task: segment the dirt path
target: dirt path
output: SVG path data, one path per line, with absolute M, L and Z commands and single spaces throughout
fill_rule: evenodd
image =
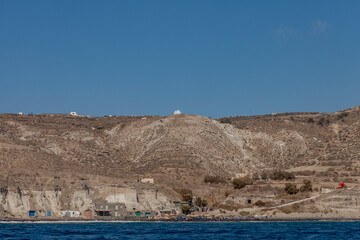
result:
M 283 204 L 277 205 L 278 206 L 268 207 L 263 207 L 263 209 L 272 209 L 286 206 L 298 203 L 303 202 L 317 198 L 325 194 L 321 194 L 311 197 L 299 200 L 298 200 L 291 202 Z

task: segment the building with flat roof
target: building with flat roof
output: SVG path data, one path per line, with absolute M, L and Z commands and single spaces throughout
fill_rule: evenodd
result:
M 104 200 L 95 200 L 94 199 L 93 204 L 94 202 L 95 216 L 113 218 L 124 218 L 127 214 L 126 206 L 125 203 L 109 203 L 108 201 Z

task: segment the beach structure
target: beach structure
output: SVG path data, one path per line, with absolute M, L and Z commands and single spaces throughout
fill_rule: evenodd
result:
M 145 178 L 141 179 L 142 184 L 143 183 L 147 183 L 154 184 L 154 179 L 152 178 Z
M 104 200 L 95 200 L 94 202 L 93 200 L 95 212 L 95 216 L 103 217 L 116 218 L 122 218 L 127 215 L 127 211 L 126 208 L 125 203 L 109 203 L 108 201 Z
M 132 210 L 134 211 L 129 211 L 127 215 L 128 217 L 143 218 L 154 218 L 156 216 L 155 212 L 148 210 L 141 210 L 143 211 L 137 210 Z
M 51 211 L 43 210 L 35 211 L 37 210 L 30 210 L 28 211 L 29 217 L 50 217 L 52 216 L 52 212 Z
M 74 211 L 67 210 L 63 211 L 60 211 L 59 216 L 60 217 L 80 217 L 80 212 L 78 211 Z
M 35 210 L 29 210 L 29 217 L 36 217 L 37 215 Z
M 84 216 L 88 218 L 90 218 L 94 215 L 93 214 L 91 210 L 88 210 L 84 212 Z
M 37 216 L 42 217 L 51 217 L 52 216 L 52 212 L 50 211 L 45 210 L 41 210 L 37 212 Z
M 163 216 L 172 216 L 177 214 L 176 210 L 174 209 L 167 209 L 163 210 L 160 210 L 160 215 Z

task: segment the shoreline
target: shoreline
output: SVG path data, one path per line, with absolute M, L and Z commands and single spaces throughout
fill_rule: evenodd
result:
M 196 222 L 194 223 L 225 222 L 231 223 L 240 222 L 351 222 L 360 221 L 360 218 L 283 218 L 261 219 L 238 219 L 214 220 L 210 219 L 206 220 L 192 219 L 181 220 L 173 219 L 146 219 L 142 220 L 138 219 L 134 220 L 122 219 L 124 220 L 102 219 L 42 219 L 0 219 L 0 224 L 13 223 L 137 223 L 144 222 L 152 223 L 156 222 L 161 223 L 187 223 Z

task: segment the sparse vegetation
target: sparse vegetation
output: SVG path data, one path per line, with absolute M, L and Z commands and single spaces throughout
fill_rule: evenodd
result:
M 355 178 L 345 178 L 343 182 L 352 183 L 358 182 L 357 181 L 357 179 Z
M 300 191 L 299 190 L 296 185 L 297 184 L 286 183 L 285 186 L 284 191 L 285 189 L 285 192 L 291 195 L 296 194 Z
M 235 190 L 236 189 L 240 189 L 246 186 L 246 185 L 250 185 L 252 184 L 252 180 L 249 178 L 245 177 L 243 178 L 237 178 L 233 179 L 232 183 Z
M 247 216 L 251 213 L 246 211 L 241 211 L 240 210 L 239 215 L 243 216 Z
M 220 118 L 219 121 L 220 123 L 224 123 L 231 124 L 231 119 L 228 117 L 222 117 L 224 118 Z
M 267 205 L 266 203 L 260 200 L 259 200 L 255 202 L 255 205 L 259 207 L 263 207 Z
M 192 197 L 193 199 L 192 195 L 186 194 L 184 195 L 182 195 L 182 200 L 186 202 L 191 203 L 192 201 Z
M 231 193 L 231 191 L 227 190 L 226 190 L 224 194 L 225 194 L 225 197 L 228 197 Z
M 288 172 L 280 170 L 275 170 L 269 174 L 269 178 L 273 180 L 291 180 L 295 179 L 295 174 L 293 173 Z
M 300 176 L 312 176 L 316 174 L 316 171 L 306 170 L 304 171 L 300 171 L 294 172 L 295 175 Z
M 218 176 L 217 176 L 206 175 L 204 178 L 204 182 L 206 183 L 210 183 L 214 184 L 223 183 L 227 181 L 222 177 Z
M 325 118 L 320 118 L 318 121 L 318 125 L 323 125 L 325 121 Z
M 189 214 L 190 212 L 191 207 L 187 204 L 186 205 L 182 205 L 181 208 L 183 214 Z
M 100 197 L 95 190 L 106 184 L 109 192 L 120 187 L 154 192 L 154 198 L 149 199 L 151 206 L 158 207 L 155 197 L 164 202 L 163 209 L 168 209 L 169 201 L 174 202 L 180 211 L 187 213 L 199 207 L 208 205 L 217 211 L 220 204 L 227 205 L 222 208 L 235 217 L 240 211 L 247 210 L 259 216 L 268 215 L 282 202 L 291 204 L 295 201 L 304 199 L 300 209 L 308 211 L 312 201 L 323 210 L 334 207 L 340 217 L 347 214 L 336 208 L 337 202 L 345 208 L 356 208 L 354 198 L 352 204 L 343 200 L 349 196 L 357 197 L 356 186 L 360 181 L 360 169 L 357 165 L 359 152 L 359 121 L 360 107 L 345 113 L 293 114 L 295 122 L 289 122 L 289 115 L 242 116 L 226 118 L 221 122 L 233 125 L 219 124 L 220 119 L 215 121 L 190 115 L 165 118 L 161 117 L 142 118 L 121 116 L 109 118 L 80 116 L 75 118 L 68 114 L 54 115 L 37 114 L 31 117 L 25 115 L 20 117 L 15 114 L 0 114 L 0 134 L 4 139 L 2 169 L 0 176 L 0 202 L 7 210 L 6 200 L 7 186 L 11 194 L 17 194 L 27 202 L 31 195 L 40 205 L 47 201 L 40 198 L 42 189 L 53 190 L 56 197 L 63 199 L 58 204 L 57 209 L 68 209 L 74 189 L 81 191 L 89 197 Z M 316 196 L 334 189 L 343 181 L 350 189 L 338 190 L 317 198 Z M 154 184 L 140 185 L 140 178 L 154 178 Z M 14 216 L 18 214 L 11 209 L 4 216 Z M 146 200 L 139 196 L 137 200 L 141 204 Z M 28 215 L 28 208 L 24 208 L 23 217 Z M 67 172 L 58 171 L 59 166 L 63 167 Z M 332 126 L 327 126 L 327 118 L 331 122 Z M 241 126 L 244 130 L 235 129 L 237 125 Z M 305 199 L 313 195 L 315 200 Z M 39 191 L 31 194 L 32 188 Z M 202 196 L 196 200 L 192 196 Z M 324 126 L 318 126 L 318 120 Z M 151 126 L 157 126 L 153 132 Z M 24 187 L 29 193 L 24 194 Z
M 337 120 L 339 120 L 348 116 L 350 114 L 346 112 L 343 112 L 337 116 Z
M 318 120 L 318 125 L 324 126 L 323 125 L 331 123 L 330 122 L 330 120 L 323 117 Z
M 182 201 L 188 202 L 190 205 L 192 202 L 193 194 L 191 189 L 183 188 L 181 189 L 176 189 L 177 192 L 181 195 Z
M 197 206 L 202 208 L 207 206 L 207 200 L 203 199 L 200 197 L 198 197 L 195 202 L 195 203 Z
M 175 189 L 175 191 L 179 193 L 179 194 L 183 196 L 184 195 L 186 194 L 193 195 L 192 190 L 187 188 L 182 188 L 180 189 Z
M 262 171 L 260 175 L 260 176 L 263 180 L 267 180 L 269 177 L 269 172 L 267 171 Z
M 294 204 L 287 206 L 286 206 L 279 208 L 279 210 L 287 214 L 289 214 L 293 212 L 300 212 L 300 205 L 295 203 L 296 204 Z
M 307 180 L 304 180 L 303 182 L 304 186 L 303 184 L 300 188 L 301 193 L 302 192 L 312 192 L 312 186 L 311 181 Z
M 232 181 L 232 182 L 234 189 L 240 189 L 246 186 L 246 182 L 242 179 L 241 178 L 237 178 Z

